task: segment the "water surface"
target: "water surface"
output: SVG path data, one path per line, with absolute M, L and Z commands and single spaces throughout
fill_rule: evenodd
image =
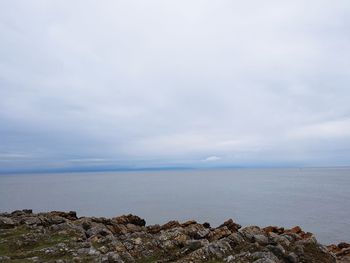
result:
M 163 223 L 174 219 L 181 220 L 195 219 L 200 222 L 209 221 L 214 227 L 230 217 L 243 225 L 257 225 L 261 226 L 274 225 L 289 227 L 300 225 L 307 231 L 315 233 L 319 241 L 326 243 L 350 241 L 350 169 L 346 168 L 305 168 L 303 169 L 240 169 L 132 172 L 81 173 L 5 175 L 0 176 L 0 211 L 12 211 L 17 209 L 32 208 L 35 212 L 57 210 L 76 210 L 79 216 L 102 216 L 109 217 L 129 213 L 133 213 L 146 219 L 148 224 Z

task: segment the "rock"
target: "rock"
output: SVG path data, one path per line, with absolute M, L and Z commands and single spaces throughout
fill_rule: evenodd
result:
M 66 222 L 65 218 L 64 218 L 60 216 L 52 216 L 50 219 L 51 223 L 54 224 L 60 224 Z
M 7 256 L 0 256 L 0 262 L 4 262 L 12 260 L 11 259 L 11 258 Z
M 347 262 L 350 256 L 350 246 L 347 242 L 325 247 L 319 244 L 311 233 L 302 231 L 300 227 L 295 227 L 286 231 L 282 228 L 271 226 L 262 229 L 256 226 L 242 228 L 231 219 L 216 228 L 211 228 L 209 223 L 200 224 L 193 220 L 181 224 L 177 221 L 171 221 L 163 225 L 145 226 L 145 221 L 134 215 L 126 215 L 110 219 L 102 217 L 87 217 L 77 218 L 75 212 L 62 212 L 56 211 L 45 213 L 34 214 L 30 211 L 19 210 L 12 213 L 0 213 L 0 248 L 5 247 L 5 253 L 1 250 L 0 262 L 15 260 L 26 262 L 47 262 L 47 258 L 54 258 L 49 262 L 115 262 L 119 263 L 142 262 L 159 262 L 196 263 L 213 261 L 232 263 L 249 263 L 253 262 L 262 263 L 294 263 L 298 262 L 329 263 L 335 263 L 336 257 L 339 263 Z
M 251 254 L 251 258 L 253 258 L 253 260 L 262 259 L 269 259 L 273 261 L 278 261 L 278 259 L 273 253 L 269 252 L 259 251 L 260 252 L 255 252 Z
M 177 221 L 173 220 L 171 221 L 170 221 L 167 223 L 161 226 L 161 230 L 167 230 L 173 228 L 181 226 L 179 225 L 181 224 Z
M 254 263 L 276 263 L 276 262 L 272 260 L 267 258 L 262 258 L 264 259 L 259 259 L 253 262 Z
M 92 227 L 85 232 L 88 238 L 89 237 L 90 237 L 98 235 L 103 236 L 111 235 L 113 233 L 107 229 L 107 228 L 102 225 L 97 225 Z
M 213 231 L 208 234 L 208 238 L 211 242 L 212 241 L 218 240 L 222 238 L 227 237 L 233 233 L 225 226 L 223 227 L 217 228 L 213 230 Z
M 16 226 L 15 222 L 10 218 L 6 217 L 0 217 L 0 229 L 3 229 L 12 228 Z
M 226 226 L 231 232 L 237 232 L 241 227 L 241 225 L 234 223 L 235 222 L 231 219 L 230 219 L 226 221 L 221 225 L 220 224 L 219 228 Z
M 16 210 L 11 213 L 12 216 L 25 216 L 29 214 L 32 214 L 32 210 L 30 209 L 24 209 L 22 210 Z
M 182 227 L 186 227 L 190 225 L 197 224 L 197 222 L 193 220 L 188 220 L 190 221 L 187 221 L 181 224 L 180 226 Z
M 270 250 L 272 253 L 278 257 L 282 257 L 284 256 L 286 252 L 284 248 L 280 245 L 279 244 L 275 246 L 271 245 L 266 246 L 266 248 Z
M 270 243 L 279 244 L 280 244 L 286 247 L 288 247 L 289 246 L 291 241 L 288 239 L 287 238 L 287 237 L 283 235 L 279 235 L 273 232 L 270 232 L 269 235 L 270 240 L 273 241 Z
M 298 263 L 298 258 L 296 254 L 292 252 L 293 253 L 289 253 L 286 258 L 286 260 L 290 263 Z
M 345 242 L 342 242 L 340 243 L 336 246 L 340 249 L 349 248 L 350 246 L 350 244 Z
M 210 228 L 210 223 L 206 222 L 204 224 L 203 222 L 203 227 L 208 228 Z
M 129 215 L 125 215 L 118 217 L 113 218 L 112 221 L 116 222 L 118 224 L 125 224 L 123 225 L 131 224 L 139 226 L 145 226 L 146 224 L 145 220 L 140 218 L 140 217 L 130 214 Z
M 280 234 L 284 233 L 284 228 L 282 228 L 275 226 L 270 226 L 263 228 L 263 231 L 267 234 L 268 234 L 272 232 L 273 233 Z
M 186 240 L 185 247 L 186 249 L 192 251 L 196 250 L 202 247 L 203 246 L 201 241 L 197 240 L 188 240 L 187 242 Z
M 99 254 L 101 253 L 94 248 L 92 247 L 88 249 L 87 254 L 91 256 L 92 256 L 101 255 Z
M 119 254 L 118 254 L 114 252 L 109 252 L 107 255 L 108 263 L 124 263 L 124 261 L 120 258 Z
M 52 216 L 56 216 L 60 217 L 73 221 L 78 219 L 77 217 L 77 213 L 74 211 L 65 212 L 57 211 L 53 211 L 49 213 Z
M 139 232 L 143 230 L 143 228 L 141 226 L 132 224 L 128 224 L 126 225 L 127 231 L 128 232 Z
M 38 217 L 30 216 L 32 217 L 27 217 L 23 218 L 21 222 L 22 224 L 31 225 L 40 225 L 42 223 L 40 219 Z
M 207 229 L 198 230 L 196 237 L 198 237 L 198 239 L 202 239 L 207 237 L 210 233 L 210 230 L 206 228 Z
M 288 230 L 293 233 L 298 234 L 302 232 L 302 229 L 298 226 L 293 227 L 292 229 Z
M 243 236 L 249 240 L 249 241 L 254 242 L 254 236 L 257 235 L 263 235 L 265 234 L 264 231 L 257 226 L 249 226 L 244 228 L 239 230 L 239 231 Z
M 209 244 L 207 247 L 207 251 L 209 252 L 209 255 L 215 258 L 224 258 L 227 253 L 232 249 L 229 243 L 225 240 L 219 240 Z
M 245 241 L 241 233 L 237 232 L 233 233 L 226 238 L 229 240 L 231 246 L 236 246 L 240 244 L 244 244 Z
M 259 235 L 253 235 L 253 241 L 258 243 L 259 245 L 263 245 L 263 246 L 268 244 L 269 242 L 268 236 L 267 238 L 265 235 L 257 234 Z
M 156 224 L 157 225 L 153 225 L 147 226 L 147 231 L 152 234 L 155 234 L 160 232 L 161 230 L 161 229 L 160 225 Z

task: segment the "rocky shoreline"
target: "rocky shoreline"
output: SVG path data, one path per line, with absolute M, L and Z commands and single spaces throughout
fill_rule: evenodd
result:
M 235 262 L 240 263 L 283 263 L 312 262 L 317 263 L 344 262 L 350 262 L 350 244 L 346 243 L 326 246 L 319 244 L 312 233 L 305 232 L 299 227 L 288 229 L 272 226 L 261 228 L 256 226 L 242 227 L 230 219 L 218 227 L 211 227 L 209 223 L 200 224 L 195 221 L 189 221 L 182 223 L 175 221 L 171 221 L 163 225 L 146 225 L 146 221 L 135 215 L 125 215 L 113 218 L 91 217 L 77 217 L 76 212 L 62 212 L 56 211 L 45 213 L 34 213 L 30 210 L 22 210 L 9 213 L 0 213 L 0 262 L 120 262 L 148 263 L 153 262 L 206 262 L 215 263 L 224 262 L 231 263 Z

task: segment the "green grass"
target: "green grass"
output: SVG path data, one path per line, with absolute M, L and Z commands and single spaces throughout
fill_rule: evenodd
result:
M 22 226 L 11 229 L 6 229 L 0 230 L 0 237 L 3 239 L 13 238 L 17 238 L 22 235 L 30 232 L 30 231 L 27 227 L 23 226 Z
M 67 243 L 71 240 L 72 236 L 65 234 L 54 234 L 47 236 L 43 237 L 33 244 L 22 245 L 18 245 L 17 241 L 23 240 L 23 236 L 30 233 L 31 230 L 23 226 L 12 229 L 9 229 L 5 231 L 1 231 L 0 236 L 0 255 L 8 256 L 20 262 L 27 262 L 22 258 L 38 256 L 41 258 L 50 259 L 58 258 L 62 258 L 66 256 L 64 251 L 58 255 L 46 255 L 38 250 L 51 247 L 56 245 L 60 243 Z M 15 260 L 11 262 L 16 262 Z

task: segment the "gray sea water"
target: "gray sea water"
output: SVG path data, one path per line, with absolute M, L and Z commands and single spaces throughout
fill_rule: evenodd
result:
M 302 169 L 239 169 L 127 172 L 81 173 L 4 175 L 0 175 L 0 211 L 10 212 L 17 209 L 32 208 L 35 212 L 57 210 L 76 210 L 79 216 L 102 216 L 109 217 L 129 213 L 145 218 L 148 224 L 163 223 L 175 219 L 182 221 L 192 219 L 202 222 L 210 222 L 214 227 L 230 217 L 243 225 L 257 225 L 261 226 L 274 225 L 289 227 L 299 225 L 307 231 L 315 233 L 318 240 L 325 244 L 342 241 L 350 241 L 350 168 L 304 168 Z

